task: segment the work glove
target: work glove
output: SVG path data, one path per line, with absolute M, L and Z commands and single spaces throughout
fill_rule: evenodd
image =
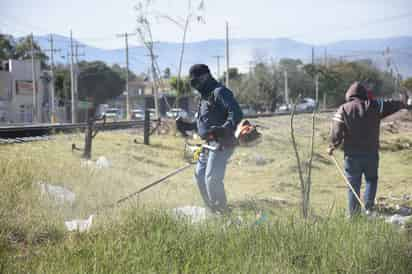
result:
M 196 130 L 196 123 L 194 122 L 185 122 L 182 117 L 178 116 L 176 119 L 176 129 L 184 136 L 182 137 L 186 137 L 190 136 L 185 132 L 188 131 Z
M 223 138 L 225 137 L 227 133 L 227 129 L 221 126 L 212 126 L 209 131 L 209 133 L 214 135 L 215 138 Z

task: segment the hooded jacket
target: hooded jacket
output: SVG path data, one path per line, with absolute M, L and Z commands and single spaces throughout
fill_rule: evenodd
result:
M 354 82 L 345 94 L 346 103 L 340 106 L 332 119 L 331 142 L 330 147 L 337 148 L 342 142 L 345 154 L 364 153 L 377 153 L 379 149 L 379 134 L 380 120 L 396 112 L 405 106 L 402 102 L 398 101 L 378 99 L 368 99 L 367 90 L 358 82 Z

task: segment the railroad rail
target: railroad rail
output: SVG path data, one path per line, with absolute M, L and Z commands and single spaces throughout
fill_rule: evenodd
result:
M 0 135 L 1 143 L 18 143 L 19 139 L 16 141 L 9 140 L 11 139 L 32 137 L 41 136 L 46 136 L 61 132 L 66 133 L 84 130 L 87 126 L 87 123 L 57 123 L 55 124 L 24 124 L 16 125 L 0 126 Z M 95 126 L 101 130 L 110 130 L 134 128 L 143 128 L 144 122 L 143 120 L 131 120 L 133 121 L 128 121 L 106 122 L 103 128 L 103 122 L 96 122 Z M 284 112 L 280 113 L 265 113 L 253 115 L 247 115 L 243 118 L 248 118 L 250 119 L 268 117 L 290 115 L 290 112 Z M 331 112 L 334 110 L 325 110 L 319 112 Z M 31 139 L 26 139 L 27 141 L 31 141 Z
M 20 125 L 0 126 L 0 138 L 4 139 L 7 138 L 13 138 L 26 137 L 39 136 L 50 135 L 55 133 L 64 132 L 74 132 L 79 130 L 83 130 L 87 127 L 87 123 L 77 123 L 73 124 L 69 123 L 65 123 L 63 124 L 30 124 Z M 131 121 L 106 122 L 103 128 L 103 122 L 96 122 L 95 127 L 101 130 L 111 130 L 133 128 L 143 128 L 143 121 L 137 120 Z

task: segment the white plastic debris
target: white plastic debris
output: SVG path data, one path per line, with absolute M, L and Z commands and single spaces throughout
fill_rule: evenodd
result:
M 92 160 L 81 160 L 81 167 L 84 168 L 89 168 L 93 167 L 94 163 Z
M 265 165 L 267 164 L 267 160 L 262 156 L 261 155 L 257 155 L 255 161 L 256 161 L 256 165 L 261 166 Z
M 108 168 L 110 167 L 110 163 L 108 159 L 107 161 L 107 158 L 103 156 L 101 156 L 97 159 L 96 163 L 96 167 L 99 168 Z
M 77 219 L 69 221 L 65 221 L 65 225 L 68 231 L 69 231 L 88 232 L 90 229 L 92 225 L 94 215 L 93 214 L 89 216 L 88 219 Z
M 72 206 L 74 204 L 76 197 L 75 193 L 64 187 L 48 184 L 44 182 L 38 182 L 38 183 L 41 193 L 42 196 L 46 195 L 53 199 L 56 203 L 61 204 L 68 203 Z
M 173 209 L 173 213 L 176 217 L 181 218 L 185 218 L 189 220 L 192 224 L 197 223 L 199 223 L 207 219 L 207 213 L 206 208 L 202 207 L 189 206 L 186 206 L 182 207 L 178 207 Z
M 412 220 L 412 216 L 404 216 L 397 214 L 391 216 L 387 218 L 386 217 L 386 222 L 398 225 L 403 226 L 410 220 Z

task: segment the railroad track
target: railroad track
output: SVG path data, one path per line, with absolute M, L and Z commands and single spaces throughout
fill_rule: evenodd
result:
M 41 141 L 48 141 L 53 139 L 53 137 L 51 136 L 33 136 L 31 137 L 25 137 L 7 138 L 0 138 L 0 145 L 5 144 L 18 144 L 30 142 Z
M 61 132 L 66 133 L 84 130 L 88 125 L 85 123 L 78 123 L 74 124 L 40 124 L 0 126 L 0 139 L 6 139 L 25 138 L 30 137 L 50 135 Z M 117 122 L 106 122 L 103 127 L 103 122 L 97 122 L 94 126 L 100 130 L 114 130 L 118 129 L 139 128 L 143 128 L 143 121 L 121 121 Z
M 87 123 L 66 123 L 62 124 L 32 124 L 20 125 L 0 126 L 0 144 L 10 144 L 46 140 L 50 139 L 50 135 L 61 132 L 66 133 L 81 131 L 87 127 Z M 103 127 L 103 122 L 96 122 L 95 126 L 100 130 L 112 130 L 134 128 L 143 128 L 144 121 L 138 120 L 128 121 L 106 122 Z M 277 113 L 249 115 L 244 117 L 250 119 L 268 117 L 290 115 L 290 113 L 287 112 L 283 113 Z M 330 112 L 333 110 L 320 111 L 323 112 Z

